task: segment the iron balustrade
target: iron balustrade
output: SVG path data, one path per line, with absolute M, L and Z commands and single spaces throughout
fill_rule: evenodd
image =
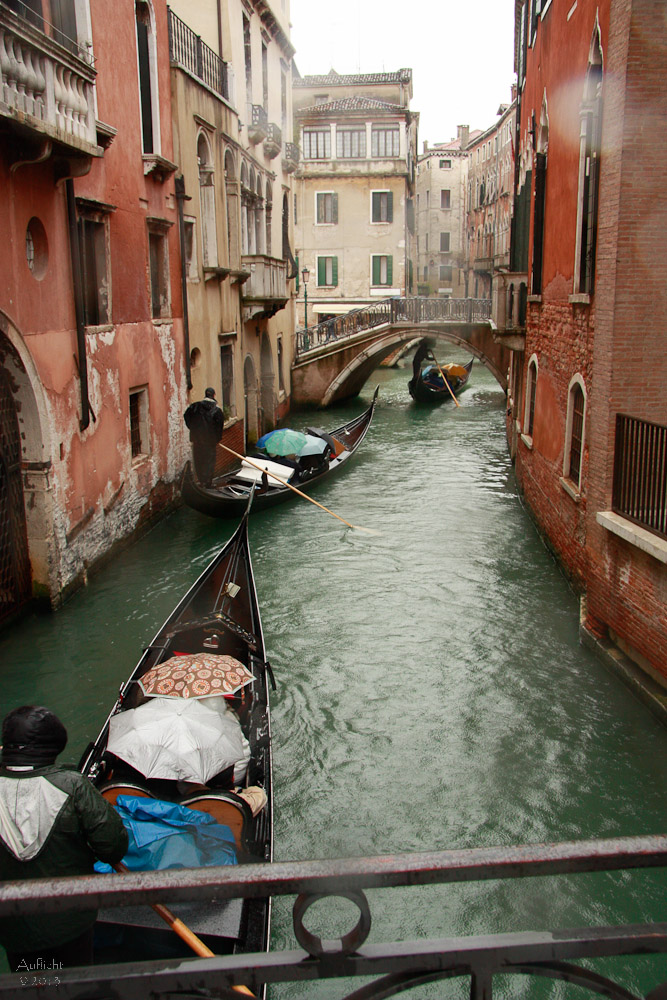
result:
M 487 299 L 439 299 L 424 297 L 391 297 L 348 312 L 305 329 L 298 330 L 296 334 L 296 354 L 300 356 L 325 344 L 350 338 L 358 334 L 382 325 L 407 324 L 419 324 L 431 322 L 447 322 L 467 324 L 488 322 L 491 317 L 491 301 Z
M 615 439 L 612 511 L 662 537 L 667 539 L 667 427 L 663 425 L 617 413 Z
M 168 7 L 168 18 L 170 59 L 193 74 L 207 86 L 227 100 L 229 100 L 228 76 L 228 65 Z
M 636 994 L 603 974 L 573 963 L 586 959 L 667 954 L 667 923 L 512 933 L 367 944 L 372 912 L 363 890 L 387 887 L 427 885 L 667 867 L 667 835 L 653 836 L 320 861 L 289 862 L 131 873 L 118 876 L 88 876 L 8 882 L 0 887 L 0 917 L 162 902 L 171 905 L 184 901 L 296 895 L 292 920 L 299 949 L 253 954 L 239 954 L 202 959 L 141 962 L 57 971 L 59 997 L 75 999 L 93 995 L 142 1000 L 148 995 L 157 1000 L 173 993 L 231 998 L 230 984 L 245 985 L 258 996 L 264 984 L 359 976 L 371 977 L 373 981 L 347 995 L 347 1000 L 366 1000 L 391 996 L 422 984 L 455 977 L 469 978 L 471 1000 L 491 1000 L 495 976 L 520 974 L 562 980 L 617 1000 L 639 1000 Z M 326 942 L 304 926 L 303 918 L 311 905 L 326 896 L 350 899 L 360 911 L 356 925 L 338 939 Z M 17 996 L 17 973 L 0 976 L 0 998 Z M 27 978 L 21 985 L 21 997 L 43 997 L 43 987 Z M 664 998 L 667 983 L 652 989 L 651 998 Z M 54 975 L 39 969 L 44 978 Z

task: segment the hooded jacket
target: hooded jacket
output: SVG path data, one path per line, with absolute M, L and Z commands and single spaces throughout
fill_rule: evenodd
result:
M 96 858 L 111 864 L 120 861 L 127 851 L 128 836 L 119 815 L 82 774 L 54 764 L 29 769 L 0 768 L 0 879 L 4 881 L 92 874 Z M 67 943 L 86 931 L 96 921 L 97 911 L 71 911 L 58 914 L 16 916 L 0 919 L 0 943 L 10 952 L 30 952 Z

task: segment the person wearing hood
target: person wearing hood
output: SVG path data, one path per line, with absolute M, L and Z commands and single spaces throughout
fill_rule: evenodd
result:
M 119 863 L 128 849 L 128 835 L 117 812 L 81 773 L 55 764 L 56 758 L 67 745 L 67 731 L 56 715 L 42 706 L 22 706 L 9 713 L 2 723 L 2 755 L 0 763 L 0 880 L 4 881 L 92 874 L 96 858 L 111 864 Z M 69 911 L 59 914 L 15 916 L 0 919 L 0 943 L 5 948 L 11 972 L 19 972 L 32 968 L 62 968 L 93 963 L 93 929 L 97 911 Z
M 211 386 L 205 389 L 205 398 L 190 404 L 185 411 L 184 420 L 190 432 L 195 470 L 198 479 L 205 486 L 210 486 L 213 476 L 215 467 L 216 447 L 222 436 L 224 421 L 224 415 L 215 398 L 215 391 Z

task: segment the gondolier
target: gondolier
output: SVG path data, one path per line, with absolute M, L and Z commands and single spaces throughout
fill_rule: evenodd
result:
M 215 391 L 211 386 L 205 389 L 205 398 L 189 405 L 184 414 L 184 420 L 190 432 L 190 439 L 192 444 L 194 465 L 198 480 L 205 486 L 209 486 L 212 482 L 215 466 L 216 447 L 222 436 L 224 421 L 224 415 L 222 410 L 216 402 Z
M 56 758 L 67 745 L 67 732 L 60 720 L 45 707 L 24 706 L 9 712 L 2 725 L 2 759 L 0 769 L 0 881 L 92 874 L 96 857 L 111 864 L 121 860 L 127 850 L 128 837 L 120 817 L 89 781 L 77 772 L 55 764 Z M 95 910 L 82 912 L 70 911 L 57 915 L 14 916 L 0 919 L 0 943 L 5 947 L 11 972 L 32 968 L 55 968 L 93 964 L 93 925 L 97 916 Z

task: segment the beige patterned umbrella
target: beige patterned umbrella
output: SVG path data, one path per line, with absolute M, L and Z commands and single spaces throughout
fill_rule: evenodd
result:
M 229 655 L 221 655 L 205 652 L 175 656 L 148 670 L 138 681 L 145 695 L 151 697 L 196 699 L 233 694 L 252 681 L 254 677 L 241 662 Z

